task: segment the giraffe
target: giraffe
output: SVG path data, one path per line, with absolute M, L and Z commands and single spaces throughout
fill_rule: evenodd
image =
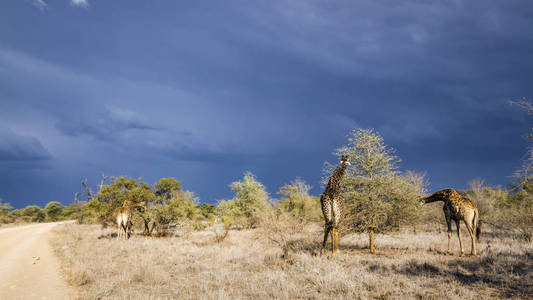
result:
M 338 252 L 338 226 L 342 217 L 342 212 L 344 203 L 344 199 L 341 193 L 340 184 L 345 173 L 346 167 L 350 165 L 347 155 L 342 155 L 340 168 L 333 173 L 330 178 L 327 186 L 320 199 L 325 222 L 324 237 L 321 252 L 322 256 L 324 254 L 328 236 L 331 232 L 332 248 L 332 257 L 336 256 Z
M 463 220 L 467 228 L 471 238 L 471 255 L 477 255 L 476 248 L 476 241 L 479 237 L 480 233 L 479 214 L 477 209 L 470 199 L 463 197 L 458 192 L 450 188 L 442 190 L 438 191 L 433 194 L 421 198 L 421 200 L 424 204 L 439 201 L 445 202 L 444 203 L 443 209 L 448 229 L 448 248 L 447 253 L 452 254 L 451 246 L 452 226 L 451 221 L 454 220 L 456 224 L 457 232 L 462 257 L 465 254 L 461 238 L 460 225 L 460 221 Z
M 122 208 L 118 212 L 116 221 L 118 226 L 118 233 L 117 237 L 119 238 L 124 237 L 125 239 L 129 239 L 133 225 L 132 221 L 133 208 L 143 207 L 141 206 L 143 205 L 130 200 L 124 200 Z

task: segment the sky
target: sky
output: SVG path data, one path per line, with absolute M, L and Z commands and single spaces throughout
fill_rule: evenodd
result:
M 506 185 L 527 155 L 526 135 L 530 132 L 533 118 L 508 100 L 531 99 L 533 90 L 533 5 L 527 0 L 388 1 L 380 0 L 354 1 L 277 0 L 263 1 L 13 0 L 0 2 L 0 198 L 18 208 L 31 204 L 44 205 L 51 200 L 71 204 L 75 192 L 82 191 L 80 182 L 84 177 L 95 190 L 103 172 L 107 177 L 124 175 L 154 183 L 162 177 L 174 177 L 182 181 L 183 187 L 196 193 L 202 202 L 212 203 L 233 197 L 228 184 L 241 178 L 246 170 L 255 174 L 274 198 L 280 187 L 299 176 L 313 187 L 312 193 L 318 195 L 323 190 L 320 181 L 325 161 L 337 162 L 332 151 L 346 143 L 347 134 L 355 128 L 374 128 L 402 159 L 400 169 L 427 173 L 431 192 L 445 187 L 466 188 L 470 179 L 481 178 L 489 185 Z

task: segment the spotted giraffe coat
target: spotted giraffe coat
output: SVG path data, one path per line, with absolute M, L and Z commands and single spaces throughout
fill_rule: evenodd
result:
M 321 204 L 326 224 L 326 226 L 330 226 L 334 228 L 338 227 L 340 220 L 342 216 L 344 203 L 344 198 L 342 194 L 340 185 L 347 166 L 343 164 L 330 178 L 327 186 L 325 190 L 321 196 Z

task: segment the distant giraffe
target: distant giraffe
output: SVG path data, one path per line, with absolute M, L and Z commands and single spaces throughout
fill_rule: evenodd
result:
M 331 233 L 332 247 L 332 257 L 336 256 L 338 252 L 338 226 L 342 217 L 343 206 L 344 204 L 344 199 L 342 195 L 340 185 L 346 169 L 350 164 L 348 160 L 348 156 L 342 155 L 340 168 L 331 175 L 327 186 L 321 197 L 321 204 L 325 222 L 325 226 L 324 237 L 321 252 L 322 256 L 325 252 L 325 249 L 329 233 Z
M 421 198 L 422 203 L 429 203 L 439 201 L 444 202 L 443 210 L 445 215 L 446 221 L 448 228 L 448 248 L 447 252 L 451 254 L 451 235 L 452 237 L 451 221 L 454 220 L 456 224 L 458 238 L 460 244 L 461 256 L 464 255 L 464 251 L 461 238 L 460 225 L 460 221 L 463 220 L 471 236 L 471 255 L 477 255 L 476 248 L 476 239 L 479 238 L 480 233 L 479 218 L 479 214 L 477 209 L 470 199 L 464 197 L 454 190 L 449 188 L 434 193 L 434 194 Z
M 133 209 L 137 207 L 142 207 L 142 204 L 129 200 L 124 200 L 122 208 L 118 212 L 116 221 L 118 226 L 118 238 L 122 238 L 129 239 L 132 227 L 133 227 L 132 219 Z

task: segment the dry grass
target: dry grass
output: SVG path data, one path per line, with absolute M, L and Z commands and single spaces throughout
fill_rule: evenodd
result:
M 421 232 L 414 236 L 410 231 L 376 238 L 377 255 L 368 254 L 366 235 L 346 235 L 341 240 L 341 254 L 335 259 L 316 256 L 322 235 L 321 227 L 312 226 L 290 241 L 291 258 L 283 257 L 280 246 L 265 238 L 261 230 L 231 231 L 225 240 L 217 243 L 212 230 L 197 232 L 178 232 L 176 236 L 164 238 L 150 238 L 135 236 L 126 241 L 112 238 L 113 229 L 102 230 L 99 226 L 66 224 L 57 228 L 56 237 L 52 243 L 62 262 L 66 278 L 71 285 L 79 287 L 80 298 L 158 299 L 174 298 L 183 299 L 234 299 L 295 298 L 398 299 L 413 298 L 436 299 L 525 298 L 533 296 L 533 245 L 494 235 L 487 235 L 479 242 L 479 257 L 458 257 L 445 254 L 447 240 L 446 233 Z M 470 244 L 463 234 L 467 252 Z M 454 235 L 454 247 L 458 254 L 457 240 Z

